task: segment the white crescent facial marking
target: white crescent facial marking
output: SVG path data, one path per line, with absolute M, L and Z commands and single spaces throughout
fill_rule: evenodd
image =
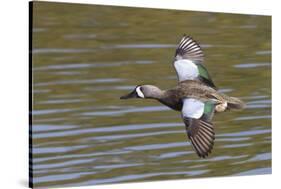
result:
M 197 68 L 196 64 L 189 60 L 185 59 L 181 59 L 174 62 L 174 66 L 178 75 L 179 79 L 179 81 L 190 80 L 192 80 L 196 78 L 199 74 L 198 68 Z
M 142 98 L 145 98 L 144 95 L 140 89 L 140 87 L 139 85 L 136 89 L 137 95 Z
M 203 114 L 204 112 L 204 103 L 198 100 L 194 99 L 185 99 L 184 98 L 183 103 L 182 113 L 184 117 L 199 119 Z

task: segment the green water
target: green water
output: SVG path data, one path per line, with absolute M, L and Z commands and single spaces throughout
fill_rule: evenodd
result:
M 182 11 L 102 6 L 37 2 L 34 4 L 32 74 L 33 78 L 32 91 L 33 96 L 32 127 L 34 185 L 39 187 L 50 186 L 73 186 L 125 182 L 223 176 L 266 174 L 271 173 L 271 17 L 265 16 L 224 14 Z M 206 159 L 198 158 L 187 139 L 185 128 L 179 112 L 171 110 L 155 101 L 137 99 L 125 101 L 118 98 L 129 92 L 138 84 L 152 84 L 164 89 L 173 88 L 177 82 L 176 75 L 172 65 L 176 45 L 184 33 L 192 35 L 194 39 L 200 42 L 205 54 L 205 64 L 213 80 L 222 92 L 243 99 L 247 105 L 243 111 L 218 113 L 214 118 L 216 137 L 213 153 Z

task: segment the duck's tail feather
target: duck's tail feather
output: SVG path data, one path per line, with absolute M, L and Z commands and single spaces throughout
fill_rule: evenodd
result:
M 241 109 L 245 108 L 245 103 L 239 99 L 235 97 L 229 97 L 227 100 L 227 108 L 230 109 Z

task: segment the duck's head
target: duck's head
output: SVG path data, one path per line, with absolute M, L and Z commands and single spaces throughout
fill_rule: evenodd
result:
M 137 85 L 133 91 L 128 94 L 121 96 L 120 99 L 139 98 L 158 98 L 162 93 L 162 92 L 158 87 L 151 85 Z

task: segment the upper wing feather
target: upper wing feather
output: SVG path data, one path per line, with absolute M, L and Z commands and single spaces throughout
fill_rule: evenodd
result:
M 202 65 L 204 58 L 204 56 L 203 51 L 198 43 L 193 39 L 189 36 L 184 35 L 181 40 L 176 50 L 174 64 L 178 77 L 179 81 L 190 80 L 199 80 L 206 84 L 207 85 L 216 88 L 206 68 Z
M 185 59 L 191 60 L 192 62 L 197 63 L 202 63 L 204 59 L 204 55 L 202 50 L 199 44 L 193 39 L 189 36 L 184 35 L 179 44 L 176 50 L 175 57 L 176 60 Z

